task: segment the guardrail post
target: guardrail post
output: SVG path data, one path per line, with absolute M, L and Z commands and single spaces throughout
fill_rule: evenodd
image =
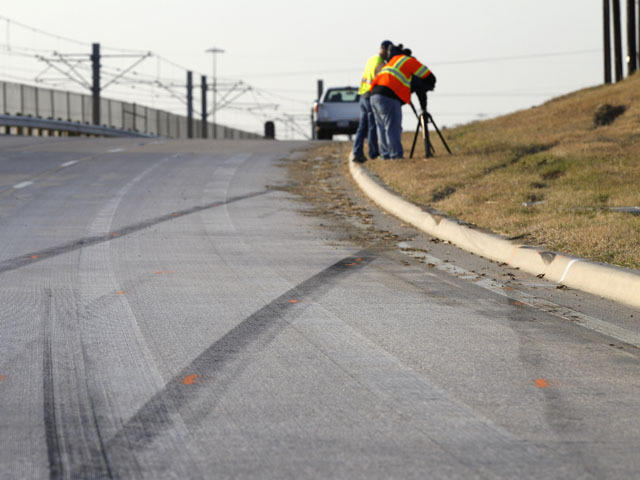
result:
M 201 127 L 202 133 L 202 137 L 203 139 L 208 137 L 207 112 L 207 83 L 206 76 L 202 74 L 201 79 L 201 99 L 202 121 Z
M 193 75 L 192 71 L 187 71 L 187 138 L 192 139 L 193 137 Z
M 92 43 L 92 50 L 91 60 L 92 64 L 92 76 L 93 82 L 92 87 L 93 107 L 92 116 L 94 125 L 100 125 L 100 89 L 101 91 L 100 82 L 100 43 Z

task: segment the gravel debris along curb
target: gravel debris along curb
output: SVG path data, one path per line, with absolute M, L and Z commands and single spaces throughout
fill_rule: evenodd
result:
M 526 272 L 566 286 L 620 302 L 640 310 L 640 272 L 578 258 L 518 243 L 493 233 L 486 232 L 465 224 L 458 220 L 430 213 L 394 193 L 363 166 L 349 161 L 349 170 L 358 187 L 373 201 L 382 208 L 407 223 L 432 236 L 451 243 L 463 249 L 483 257 L 518 268 Z

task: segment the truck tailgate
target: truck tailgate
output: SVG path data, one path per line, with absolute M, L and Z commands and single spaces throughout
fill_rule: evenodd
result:
M 351 102 L 347 103 L 326 103 L 319 105 L 317 117 L 318 121 L 338 121 L 342 120 L 351 121 L 357 121 L 359 118 L 359 104 L 356 102 Z

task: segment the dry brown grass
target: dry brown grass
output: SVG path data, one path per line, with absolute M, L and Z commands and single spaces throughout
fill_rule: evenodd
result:
M 510 237 L 522 238 L 524 242 L 596 260 L 634 268 L 640 267 L 640 217 L 608 211 L 604 207 L 640 205 L 640 75 L 636 75 L 618 84 L 592 88 L 554 99 L 543 105 L 492 120 L 473 123 L 443 132 L 455 154 L 448 157 L 434 134 L 437 157 L 424 159 L 424 150 L 418 150 L 413 160 L 368 162 L 367 166 L 383 180 L 410 200 L 431 206 L 467 221 Z M 627 110 L 610 125 L 594 128 L 594 113 L 604 103 L 626 106 Z M 408 153 L 413 134 L 408 132 L 403 139 Z M 525 208 L 522 202 L 545 201 L 539 205 Z M 342 147 L 346 155 L 349 148 L 347 144 Z

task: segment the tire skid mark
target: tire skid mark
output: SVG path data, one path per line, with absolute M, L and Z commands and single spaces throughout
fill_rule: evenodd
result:
M 172 427 L 171 413 L 178 412 L 187 425 L 196 425 L 201 421 L 201 417 L 211 411 L 216 401 L 244 370 L 260 356 L 261 351 L 290 326 L 290 320 L 302 314 L 306 305 L 313 303 L 333 288 L 339 279 L 353 274 L 375 259 L 368 251 L 362 250 L 352 256 L 342 259 L 284 293 L 242 321 L 210 346 L 179 372 L 126 422 L 121 429 L 107 444 L 108 449 L 126 446 L 137 449 L 143 449 L 152 443 L 164 431 Z M 358 258 L 357 267 L 347 267 L 346 263 L 352 263 Z M 297 298 L 301 303 L 290 303 L 292 297 Z
M 93 400 L 88 393 L 89 389 L 84 371 L 86 363 L 86 347 L 81 340 L 78 326 L 82 313 L 75 310 L 71 313 L 63 304 L 60 310 L 56 304 L 56 298 L 60 299 L 69 296 L 69 291 L 54 297 L 54 292 L 48 288 L 45 292 L 43 369 L 44 422 L 49 468 L 49 479 L 56 480 L 90 472 L 98 474 L 100 478 L 113 478 L 112 472 L 99 426 Z M 64 390 L 70 397 L 59 400 L 55 389 Z M 68 347 L 67 342 L 71 343 L 71 348 L 54 348 L 63 339 L 62 346 Z M 72 294 L 74 306 L 78 304 L 77 298 Z M 79 348 L 77 356 L 69 352 Z M 84 440 L 81 445 L 77 445 L 78 437 Z
M 82 305 L 86 313 L 83 327 L 90 371 L 88 389 L 99 415 L 98 420 L 105 439 L 113 438 L 144 401 L 153 395 L 166 384 L 155 363 L 155 359 L 137 322 L 136 316 L 129 303 L 126 293 L 135 290 L 138 281 L 134 280 L 123 284 L 114 270 L 110 243 L 102 242 L 93 248 L 80 250 L 79 273 Z M 190 440 L 182 418 L 170 410 L 168 423 L 173 427 L 164 438 L 157 438 L 153 448 L 142 452 L 133 448 L 127 440 L 120 443 L 105 442 L 103 446 L 111 461 L 115 478 L 151 477 L 160 478 L 169 475 L 179 478 L 207 478 L 196 459 L 204 454 Z M 108 236 L 109 239 L 131 233 L 133 226 L 138 230 L 154 220 L 148 220 L 115 232 L 112 229 L 112 222 L 122 200 L 138 181 L 159 165 L 159 163 L 143 172 L 121 188 L 104 206 L 88 229 L 88 237 Z M 100 478 L 101 471 L 82 468 L 72 473 L 75 478 Z M 212 207 L 208 200 L 207 205 L 172 213 L 155 219 L 170 220 L 177 213 L 185 215 Z M 220 205 L 268 193 L 269 190 L 226 199 Z M 143 282 L 156 275 L 149 272 L 141 277 Z
M 50 323 L 51 315 L 51 301 L 52 293 L 50 289 L 45 289 L 44 335 L 43 362 L 43 396 L 44 400 L 43 405 L 45 436 L 50 474 L 49 475 L 50 479 L 55 480 L 62 478 L 63 472 L 62 457 L 56 423 L 56 418 L 55 397 L 53 383 L 52 349 L 51 340 L 51 327 Z
M 272 190 L 263 190 L 233 197 L 215 204 L 209 204 L 196 206 L 169 214 L 156 217 L 134 224 L 126 226 L 119 230 L 105 234 L 89 236 L 81 239 L 76 240 L 57 246 L 30 253 L 0 262 L 0 274 L 27 266 L 43 260 L 68 253 L 73 251 L 116 239 L 183 216 L 192 214 L 206 210 L 224 206 L 229 204 L 248 199 L 267 194 Z

